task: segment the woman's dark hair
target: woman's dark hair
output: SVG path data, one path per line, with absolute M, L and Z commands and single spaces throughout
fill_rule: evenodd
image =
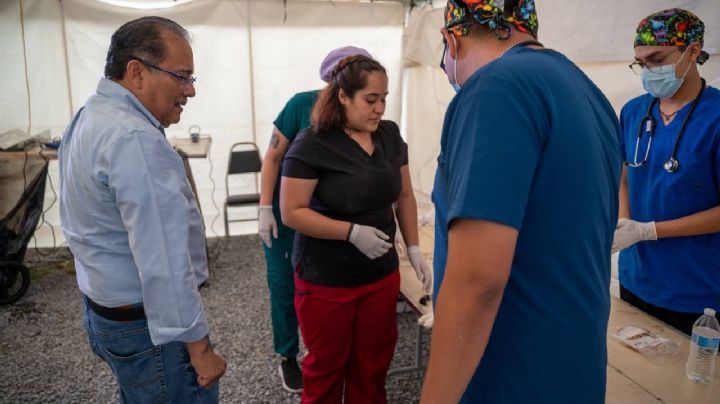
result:
M 379 71 L 386 75 L 386 70 L 380 63 L 373 59 L 362 55 L 355 55 L 344 58 L 337 64 L 332 73 L 332 78 L 329 84 L 321 91 L 313 108 L 311 116 L 312 128 L 315 133 L 326 131 L 330 129 L 342 129 L 347 122 L 344 106 L 339 101 L 340 88 L 351 99 L 357 92 L 366 87 L 368 75 L 372 72 Z
M 127 63 L 133 59 L 140 58 L 149 63 L 157 64 L 163 61 L 166 55 L 166 47 L 162 35 L 165 30 L 180 36 L 189 41 L 189 34 L 183 27 L 170 19 L 154 16 L 147 16 L 125 23 L 111 36 L 111 43 L 106 57 L 105 78 L 120 80 L 124 77 Z

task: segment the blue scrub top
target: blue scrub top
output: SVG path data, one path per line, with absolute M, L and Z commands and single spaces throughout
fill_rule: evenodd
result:
M 712 208 L 720 205 L 720 89 L 707 87 L 690 119 L 677 151 L 678 171 L 670 174 L 663 169 L 663 163 L 671 156 L 673 145 L 684 120 L 691 109 L 692 102 L 685 106 L 666 127 L 663 123 L 656 104 L 652 111 L 656 126 L 647 163 L 640 167 L 627 167 L 631 219 L 643 222 L 676 219 Z M 706 235 L 670 238 L 641 242 L 621 252 L 619 259 L 620 284 L 645 301 L 659 307 L 680 312 L 701 313 L 706 306 L 720 310 L 720 232 Z M 625 160 L 633 163 L 638 128 L 653 97 L 647 94 L 629 101 L 621 111 L 622 149 Z M 640 141 L 638 161 L 644 156 L 648 138 L 645 134 Z
M 555 51 L 513 48 L 502 57 L 475 72 L 452 101 L 446 113 L 433 195 L 436 210 L 435 269 L 435 297 L 442 286 L 448 249 L 448 229 L 454 219 L 463 218 L 492 221 L 518 229 L 519 234 L 509 280 L 483 357 L 463 397 L 465 403 L 518 403 L 563 402 L 604 403 L 606 374 L 606 334 L 609 311 L 610 250 L 617 217 L 619 180 L 621 160 L 617 117 L 608 101 L 594 84 L 568 59 Z

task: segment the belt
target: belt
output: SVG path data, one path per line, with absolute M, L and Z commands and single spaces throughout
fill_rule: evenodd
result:
M 102 306 L 92 300 L 86 296 L 85 298 L 90 309 L 98 315 L 106 319 L 113 321 L 136 321 L 145 319 L 144 307 L 111 308 Z

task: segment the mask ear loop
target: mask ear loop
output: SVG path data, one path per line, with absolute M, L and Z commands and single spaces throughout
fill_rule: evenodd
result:
M 691 66 L 691 65 L 689 62 L 685 72 L 684 73 L 681 79 L 682 80 L 684 80 L 686 77 L 688 73 Z
M 454 61 L 455 62 L 453 67 L 454 81 L 459 85 L 457 73 L 457 69 L 459 62 L 459 54 L 458 43 L 457 43 L 455 35 L 451 34 L 451 36 L 455 49 L 455 53 L 456 53 Z M 448 53 L 448 57 L 450 57 L 449 52 Z

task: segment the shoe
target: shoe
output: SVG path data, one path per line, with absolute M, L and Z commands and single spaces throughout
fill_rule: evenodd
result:
M 283 389 L 293 393 L 300 393 L 303 388 L 302 374 L 295 358 L 283 358 L 278 369 L 281 379 Z

